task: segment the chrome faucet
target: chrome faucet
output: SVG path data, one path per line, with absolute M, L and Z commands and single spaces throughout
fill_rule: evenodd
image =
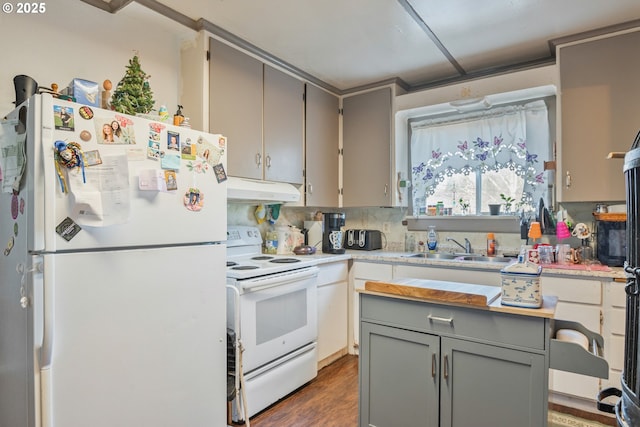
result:
M 451 241 L 453 242 L 465 250 L 465 253 L 472 253 L 472 250 L 470 241 L 466 238 L 465 239 L 465 244 L 464 246 L 454 239 L 447 236 L 446 241 Z

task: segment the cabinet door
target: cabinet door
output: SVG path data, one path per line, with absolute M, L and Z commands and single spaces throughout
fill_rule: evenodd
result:
M 318 361 L 321 361 L 347 348 L 348 342 L 348 283 L 346 280 L 340 282 L 323 285 L 318 287 Z
M 439 379 L 438 371 L 439 337 L 437 336 L 362 322 L 361 327 L 362 338 L 359 362 L 360 394 L 359 427 L 386 427 L 407 426 L 438 427 L 438 409 Z
M 618 201 L 626 199 L 622 160 L 606 160 L 607 153 L 615 151 L 624 152 L 630 149 L 638 130 L 638 118 L 640 114 L 640 81 L 637 77 L 637 71 L 640 67 L 640 31 L 558 48 L 561 92 L 561 124 L 562 128 L 561 151 L 561 172 L 560 201 L 568 202 L 579 201 Z
M 318 285 L 318 362 L 322 362 L 324 366 L 336 359 L 339 355 L 345 354 L 348 344 L 348 261 L 340 261 L 323 264 L 319 264 Z
M 441 338 L 441 414 L 440 422 L 442 427 L 503 427 L 524 426 L 535 427 L 546 425 L 547 409 L 547 386 L 544 355 L 525 352 L 450 338 Z
M 383 88 L 371 92 L 344 98 L 343 103 L 343 207 L 391 206 L 392 202 L 391 179 L 391 164 L 392 160 L 391 143 L 391 88 Z
M 364 289 L 366 281 L 371 280 L 392 280 L 393 276 L 393 266 L 390 264 L 379 264 L 368 262 L 357 261 L 353 263 L 353 286 L 351 290 L 351 297 L 350 306 L 352 310 L 350 329 L 352 333 L 352 343 L 354 348 L 359 347 L 359 321 L 360 315 L 359 306 L 360 302 L 358 290 Z
M 263 66 L 261 62 L 219 41 L 212 38 L 210 42 L 210 129 L 228 137 L 227 173 L 232 176 L 263 179 L 262 164 L 262 130 Z
M 287 182 L 297 184 L 303 184 L 303 156 L 304 84 L 299 80 L 265 64 L 264 69 L 264 178 L 270 181 Z
M 306 162 L 305 166 L 306 186 L 306 206 L 338 207 L 339 174 L 338 170 L 339 158 L 338 154 L 339 146 L 339 117 L 338 113 L 339 103 L 337 97 L 315 86 L 307 84 L 306 89 L 306 107 L 305 152 Z

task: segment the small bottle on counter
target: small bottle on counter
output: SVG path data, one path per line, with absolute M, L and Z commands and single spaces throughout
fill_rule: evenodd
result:
M 433 226 L 428 226 L 427 241 L 427 247 L 429 251 L 436 251 L 437 248 L 438 238 L 437 234 L 435 230 L 435 226 L 431 225 Z
M 496 254 L 496 242 L 494 233 L 488 233 L 487 236 L 487 256 L 495 256 Z

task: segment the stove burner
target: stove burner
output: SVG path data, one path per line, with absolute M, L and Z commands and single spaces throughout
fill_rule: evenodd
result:
M 299 259 L 291 258 L 277 258 L 279 259 L 274 259 L 269 262 L 276 263 L 296 263 L 301 261 Z
M 251 270 L 260 268 L 258 266 L 248 265 L 241 265 L 237 266 L 231 268 L 234 270 Z
M 238 264 L 235 262 L 231 261 L 227 261 L 226 264 L 227 268 L 228 267 L 236 266 Z
M 256 256 L 251 258 L 251 260 L 262 261 L 266 260 L 270 260 L 274 258 L 273 256 L 263 255 L 261 256 Z

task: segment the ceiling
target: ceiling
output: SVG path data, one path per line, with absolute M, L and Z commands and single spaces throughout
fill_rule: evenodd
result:
M 114 13 L 125 13 L 137 3 L 195 30 L 203 29 L 226 38 L 258 54 L 340 93 L 394 79 L 408 90 L 415 90 L 495 73 L 553 62 L 557 43 L 601 32 L 640 26 L 640 0 L 421 0 L 96 0 L 81 0 Z

